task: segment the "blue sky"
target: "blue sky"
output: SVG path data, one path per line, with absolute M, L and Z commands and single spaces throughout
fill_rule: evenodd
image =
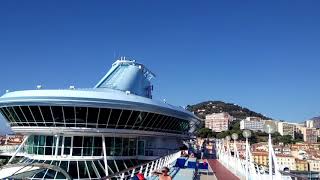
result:
M 23 1 L 5 0 L 0 2 L 0 91 L 4 93 L 6 89 L 15 90 L 35 88 L 37 84 L 41 84 L 46 88 L 65 88 L 72 84 L 78 87 L 91 87 L 106 73 L 116 56 L 127 56 L 145 64 L 156 74 L 154 95 L 156 99 L 166 99 L 169 103 L 183 106 L 207 100 L 221 100 L 238 104 L 277 119 L 292 121 L 301 121 L 320 114 L 319 104 L 320 100 L 320 69 L 320 20 L 319 1 L 200 1 L 152 1 L 148 0 L 128 1 Z

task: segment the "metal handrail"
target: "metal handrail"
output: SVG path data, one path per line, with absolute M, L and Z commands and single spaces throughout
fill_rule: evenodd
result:
M 123 170 L 101 178 L 102 179 L 110 179 L 116 177 L 120 177 L 120 179 L 124 179 L 130 176 L 132 177 L 137 173 L 142 173 L 147 177 L 152 175 L 152 172 L 165 166 L 170 166 L 172 162 L 173 162 L 179 157 L 180 157 L 181 152 L 179 151 L 176 152 L 159 158 L 152 161 L 147 162 L 130 168 Z M 136 171 L 134 170 L 139 169 Z

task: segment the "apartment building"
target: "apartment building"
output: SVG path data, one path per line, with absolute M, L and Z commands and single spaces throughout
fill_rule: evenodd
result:
M 296 130 L 296 125 L 285 122 L 279 122 L 278 125 L 278 131 L 282 136 L 285 135 L 291 135 L 293 139 L 294 137 L 294 133 Z
M 219 132 L 228 130 L 230 121 L 233 121 L 233 117 L 228 113 L 224 112 L 220 113 L 215 113 L 208 115 L 206 115 L 205 122 L 205 127 L 210 129 L 215 132 Z
M 248 129 L 254 131 L 263 131 L 263 128 L 265 123 L 261 118 L 257 117 L 248 117 L 245 119 L 240 121 L 240 129 Z
M 294 157 L 290 155 L 280 154 L 276 154 L 277 160 L 278 165 L 280 169 L 284 170 L 285 168 L 289 168 L 289 170 L 295 170 L 297 169 L 296 164 L 295 158 Z M 253 158 L 256 163 L 260 165 L 267 166 L 268 166 L 269 160 L 268 156 L 268 152 L 252 152 Z
M 317 143 L 318 132 L 316 128 L 311 128 L 303 127 L 305 128 L 301 128 L 301 133 L 303 134 L 303 138 L 304 142 L 309 143 Z

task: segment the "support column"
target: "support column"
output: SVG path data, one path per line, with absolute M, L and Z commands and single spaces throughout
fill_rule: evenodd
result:
M 23 141 L 15 152 L 9 160 L 7 164 L 11 163 L 12 161 L 20 150 L 24 145 L 27 140 L 28 140 L 29 136 L 28 134 Z
M 247 167 L 245 169 L 246 173 L 245 171 L 246 179 L 246 180 L 250 179 L 248 178 L 249 174 L 248 173 L 249 169 L 248 165 L 249 166 L 248 160 L 249 152 L 248 153 L 249 149 L 248 145 L 249 147 L 248 138 L 246 138 L 246 156 L 245 160 L 246 160 L 245 166 Z
M 58 153 L 58 149 L 60 137 L 59 135 L 56 135 L 57 141 L 56 139 L 55 152 L 55 157 L 57 157 Z
M 274 179 L 273 178 L 272 162 L 272 151 L 271 153 L 272 149 L 271 134 L 269 133 L 268 145 L 269 153 L 269 176 L 270 180 Z
M 103 134 L 102 136 L 102 141 L 103 151 L 104 157 L 105 171 L 106 176 L 108 176 L 108 168 L 106 154 L 106 147 L 105 138 Z

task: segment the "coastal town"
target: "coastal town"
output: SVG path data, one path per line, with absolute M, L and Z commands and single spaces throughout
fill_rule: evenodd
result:
M 320 170 L 320 143 L 318 142 L 320 135 L 320 118 L 318 117 L 312 118 L 301 123 L 288 122 L 270 119 L 263 119 L 259 117 L 247 117 L 244 119 L 239 119 L 235 118 L 226 112 L 222 112 L 218 113 L 214 113 L 205 115 L 204 124 L 205 129 L 209 129 L 214 133 L 216 137 L 206 138 L 197 138 L 197 145 L 201 146 L 206 139 L 217 139 L 221 138 L 224 139 L 227 135 L 231 135 L 229 131 L 233 123 L 234 124 L 238 124 L 241 133 L 244 130 L 249 130 L 253 133 L 267 136 L 263 127 L 267 124 L 271 124 L 275 128 L 275 132 L 273 134 L 273 146 L 275 154 L 277 158 L 277 162 L 281 170 L 286 171 L 295 172 L 296 174 L 303 173 L 314 173 L 319 174 Z M 259 137 L 259 140 L 251 143 L 250 149 L 255 163 L 262 166 L 268 166 L 269 157 L 268 156 L 268 147 L 267 138 Z M 245 141 L 240 138 L 236 145 L 242 159 L 245 155 L 245 148 L 246 146 Z M 276 141 L 275 135 L 284 139 L 288 137 L 289 141 Z M 213 146 L 213 143 L 208 143 L 207 147 L 210 151 Z M 199 112 L 204 111 L 200 109 Z M 234 141 L 229 139 L 232 143 Z M 233 151 L 232 147 L 231 145 L 231 151 Z

